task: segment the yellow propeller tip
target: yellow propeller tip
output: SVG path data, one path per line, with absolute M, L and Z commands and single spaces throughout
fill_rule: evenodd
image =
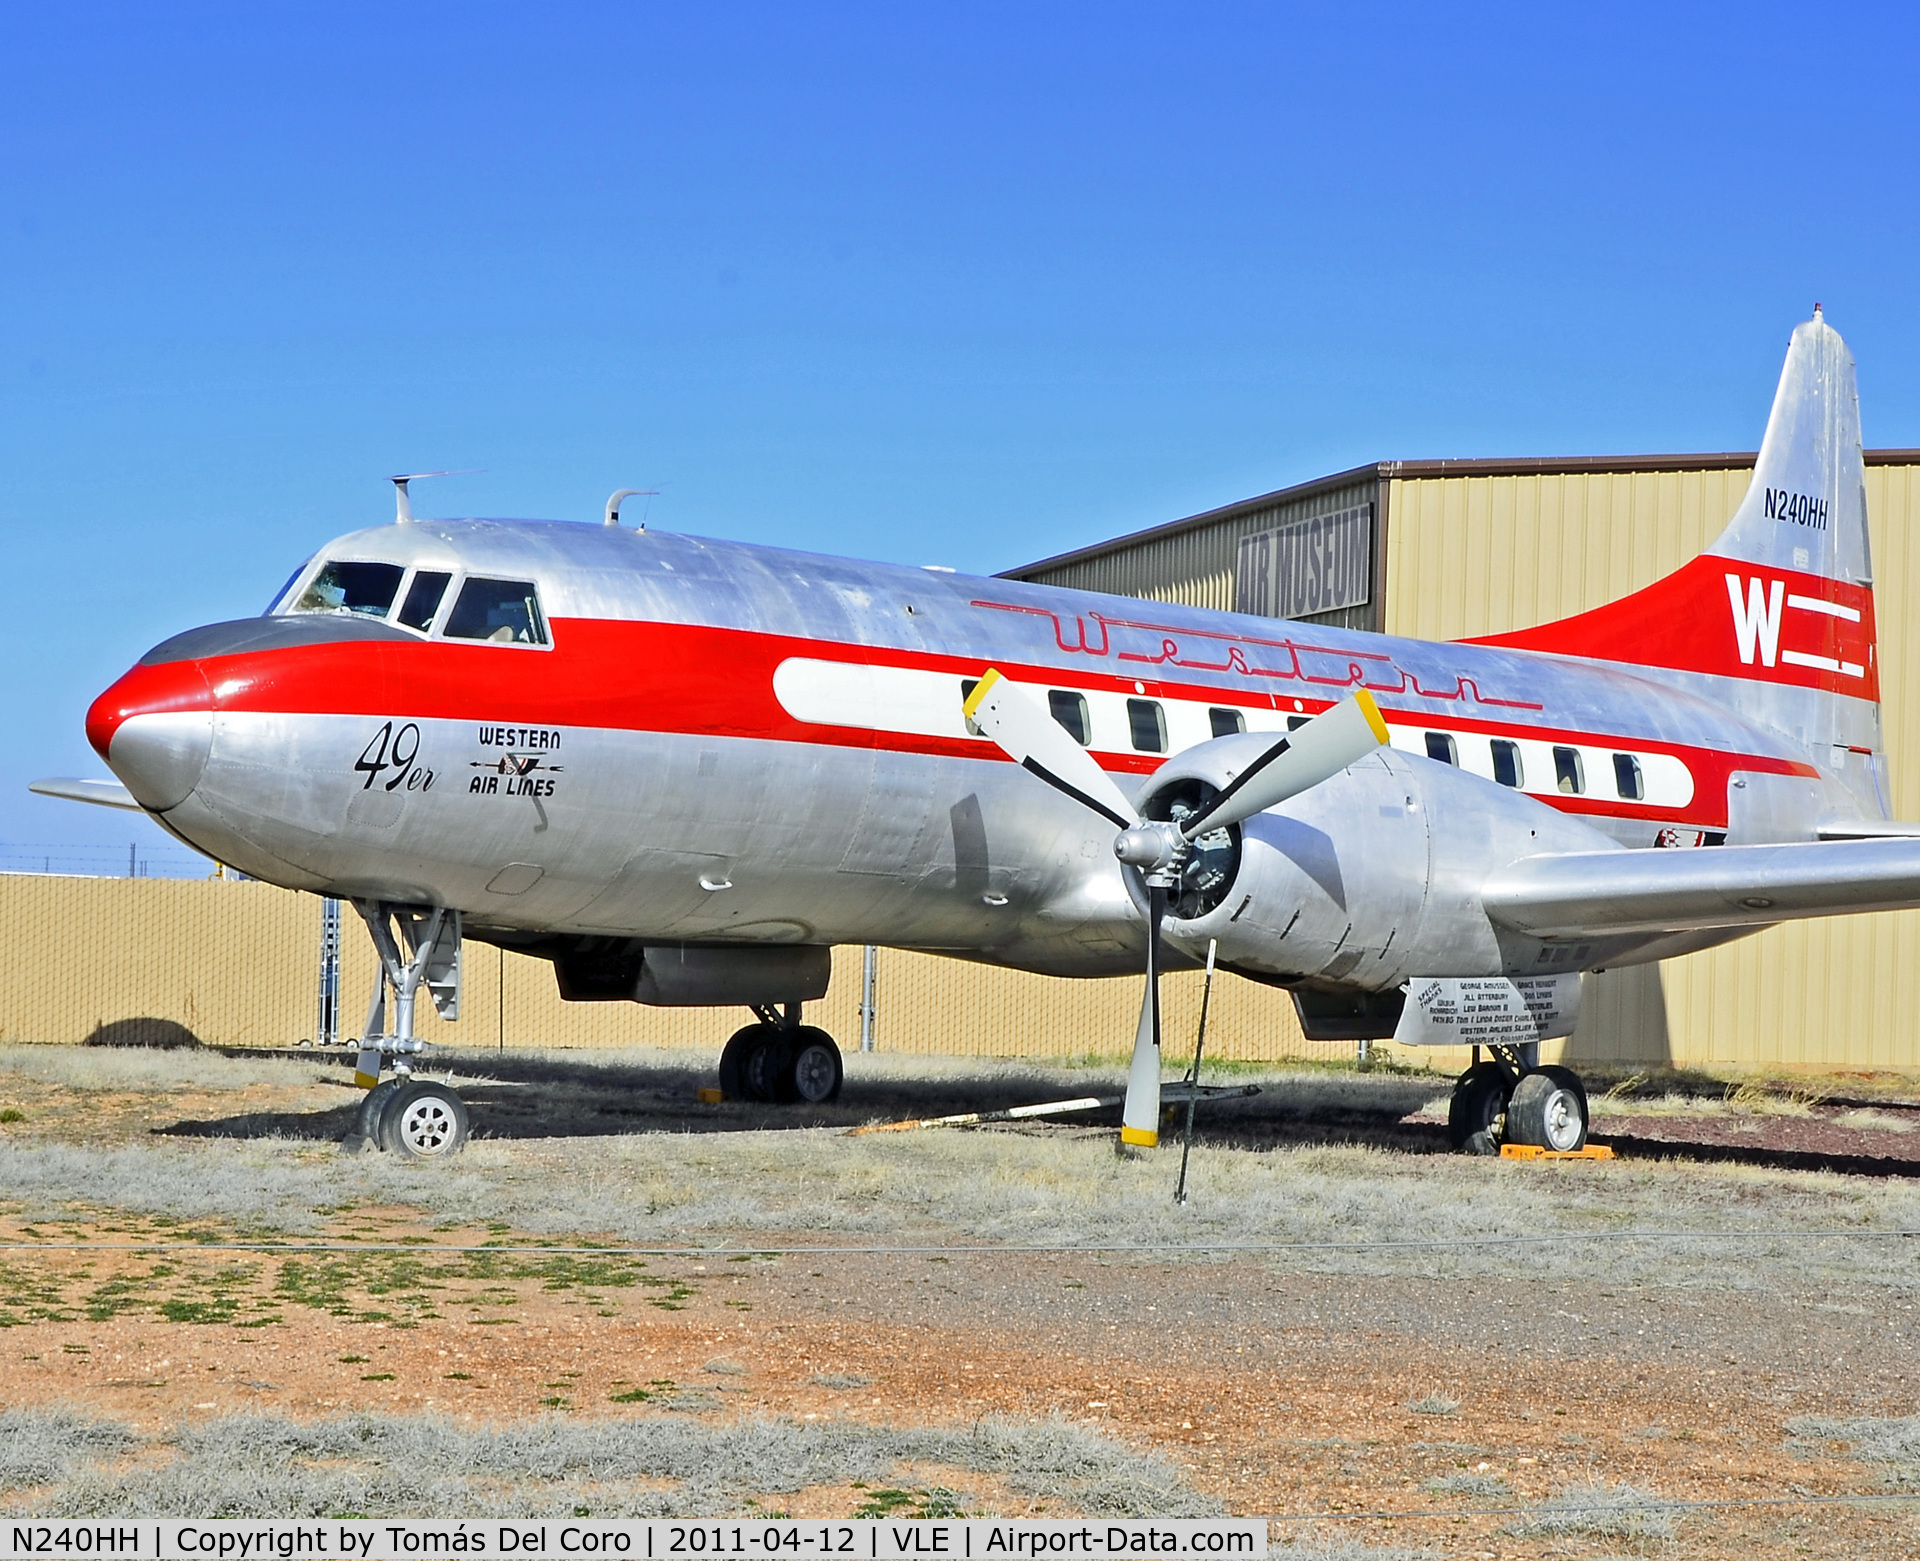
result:
M 1141 1147 L 1157 1147 L 1159 1135 L 1157 1130 L 1122 1126 L 1120 1136 L 1123 1144 Z
M 963 713 L 966 719 L 973 720 L 979 707 L 1002 675 L 996 669 L 990 667 L 983 674 L 972 691 L 963 703 Z
M 1390 740 L 1390 734 L 1376 701 L 1370 692 L 1363 687 L 1356 691 L 1354 698 L 1378 742 L 1386 745 Z

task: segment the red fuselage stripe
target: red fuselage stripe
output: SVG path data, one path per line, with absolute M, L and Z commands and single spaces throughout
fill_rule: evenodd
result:
M 88 738 L 104 758 L 120 722 L 137 713 L 196 709 L 300 715 L 395 716 L 507 725 L 643 731 L 867 748 L 975 759 L 996 759 L 999 752 L 983 739 L 950 739 L 798 721 L 774 696 L 774 669 L 794 657 L 949 673 L 957 679 L 980 676 L 987 663 L 946 655 L 695 625 L 596 619 L 558 619 L 551 650 L 440 641 L 341 641 L 134 668 L 98 699 L 88 714 Z M 1678 816 L 1651 807 L 1584 796 L 1529 793 L 1565 812 L 1657 819 L 1704 828 L 1724 827 L 1726 780 L 1735 770 L 1814 775 L 1808 765 L 1769 755 L 1751 755 L 1545 726 L 1404 711 L 1382 704 L 1389 722 L 1400 725 L 1568 742 L 1679 757 L 1694 775 L 1694 802 Z M 1296 700 L 1220 683 L 1135 679 L 999 660 L 993 663 L 1016 682 L 1288 711 Z M 1103 766 L 1145 775 L 1165 763 L 1166 754 L 1100 753 Z M 1326 709 L 1331 700 L 1302 701 L 1307 714 Z

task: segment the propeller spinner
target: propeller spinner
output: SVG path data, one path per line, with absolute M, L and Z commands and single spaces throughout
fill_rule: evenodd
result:
M 1236 773 L 1199 811 L 1177 821 L 1145 820 L 1090 754 L 1035 701 L 995 669 L 988 669 L 963 705 L 966 717 L 1030 774 L 1112 822 L 1119 831 L 1113 845 L 1118 859 L 1143 873 L 1148 899 L 1146 982 L 1123 1111 L 1122 1143 L 1146 1146 L 1157 1144 L 1160 1107 L 1161 1039 L 1159 991 L 1161 931 L 1171 890 L 1177 887 L 1195 841 L 1281 803 L 1344 770 L 1388 740 L 1388 731 L 1373 697 L 1364 689 L 1276 741 Z

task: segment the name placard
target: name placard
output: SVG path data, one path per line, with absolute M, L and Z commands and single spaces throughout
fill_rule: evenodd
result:
M 1367 603 L 1370 599 L 1373 565 L 1373 504 L 1367 503 L 1243 536 L 1239 541 L 1235 572 L 1234 611 L 1283 618 L 1297 618 Z

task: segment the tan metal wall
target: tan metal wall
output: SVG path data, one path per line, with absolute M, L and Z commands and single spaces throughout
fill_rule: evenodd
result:
M 1386 557 L 1386 631 L 1428 639 L 1448 639 L 1520 629 L 1596 607 L 1649 584 L 1693 557 L 1720 532 L 1746 491 L 1749 470 L 1416 477 L 1391 482 Z M 1731 947 L 1667 962 L 1656 970 L 1610 971 L 1591 983 L 1584 1025 L 1567 1047 L 1572 1056 L 1636 1061 L 1781 1066 L 1920 1068 L 1920 911 L 1825 920 L 1773 929 Z M 1871 464 L 1866 470 L 1887 746 L 1896 816 L 1920 819 L 1920 641 L 1910 624 L 1920 603 L 1920 466 Z
M 208 1044 L 284 1046 L 314 1035 L 321 911 L 318 898 L 257 883 L 0 875 L 0 1042 L 80 1043 L 117 1024 L 124 1039 L 154 1034 L 154 1021 L 183 1027 Z M 1062 981 L 882 949 L 877 980 L 878 1046 L 894 1053 L 1113 1057 L 1129 1050 L 1138 1013 L 1140 980 Z M 744 1010 L 665 1010 L 624 1003 L 563 1004 L 546 962 L 470 943 L 464 975 L 463 1018 L 441 1023 L 423 997 L 419 1033 L 431 1042 L 484 1047 L 700 1046 L 715 1052 L 748 1017 Z M 1352 1047 L 1306 1043 L 1285 993 L 1224 977 L 1215 984 L 1208 1052 L 1225 1060 L 1348 1055 Z M 808 1012 L 850 1051 L 858 1046 L 861 950 L 837 949 L 830 996 Z M 342 1034 L 358 1035 L 374 971 L 370 942 L 350 909 L 343 917 Z M 1164 995 L 1169 1055 L 1190 1051 L 1201 980 L 1192 972 L 1170 976 Z
M 1048 569 L 1019 572 L 1017 577 L 1039 583 L 1228 611 L 1234 605 L 1234 571 L 1240 537 L 1304 518 L 1376 502 L 1378 483 L 1370 474 L 1366 480 L 1340 487 L 1316 490 L 1296 499 L 1234 513 L 1219 520 L 1130 544 Z M 1307 620 L 1363 629 L 1375 626 L 1377 605 L 1373 603 L 1316 615 Z M 1374 575 L 1379 576 L 1377 549 Z

